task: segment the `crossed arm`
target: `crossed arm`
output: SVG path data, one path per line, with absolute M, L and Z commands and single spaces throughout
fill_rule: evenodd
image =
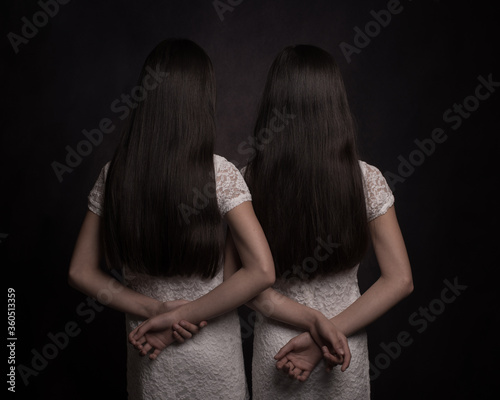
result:
M 137 292 L 125 286 L 113 277 L 101 270 L 99 266 L 100 258 L 100 241 L 99 237 L 101 218 L 91 211 L 87 211 L 74 250 L 70 264 L 68 282 L 71 286 L 85 294 L 97 299 L 106 305 L 119 311 L 134 315 L 141 319 L 146 319 L 175 309 L 181 305 L 188 303 L 188 301 L 182 300 L 163 302 Z M 197 333 L 199 329 L 206 325 L 206 320 L 197 325 L 183 321 L 182 325 L 176 325 L 177 332 L 174 336 L 179 341 L 189 338 L 193 333 Z
M 411 269 L 403 238 L 397 220 L 394 207 L 390 207 L 387 213 L 373 220 L 369 224 L 372 243 L 381 271 L 381 276 L 368 290 L 346 309 L 329 320 L 342 335 L 350 336 L 371 323 L 412 292 L 413 288 Z M 314 322 L 318 317 L 318 312 L 300 304 L 276 292 L 272 289 L 267 289 L 247 304 L 268 317 L 294 325 L 307 331 L 288 342 L 276 355 L 278 369 L 282 369 L 292 377 L 304 382 L 323 356 L 328 363 L 327 370 L 339 362 L 338 358 L 324 346 L 320 349 L 322 336 L 314 331 Z M 302 326 L 293 320 L 297 318 L 303 318 Z M 344 357 L 342 370 L 345 370 L 346 357 Z
M 229 279 L 207 294 L 192 302 L 172 302 L 162 303 L 129 289 L 99 269 L 99 231 L 100 217 L 91 212 L 87 213 L 76 244 L 69 271 L 69 281 L 72 286 L 93 297 L 99 298 L 100 293 L 106 290 L 113 290 L 107 305 L 118 310 L 149 319 L 130 334 L 129 340 L 142 350 L 143 355 L 152 350 L 150 358 L 154 359 L 160 351 L 178 338 L 172 331 L 181 331 L 183 324 L 196 332 L 196 327 L 187 321 L 204 326 L 204 321 L 225 313 L 243 304 L 274 283 L 274 265 L 268 245 L 261 227 L 257 220 L 250 202 L 244 202 L 227 213 L 225 218 L 234 236 L 236 246 L 242 260 L 243 267 Z M 157 331 L 155 334 L 146 335 L 149 330 Z

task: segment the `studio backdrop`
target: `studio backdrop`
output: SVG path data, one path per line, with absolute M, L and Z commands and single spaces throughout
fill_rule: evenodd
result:
M 145 56 L 165 37 L 189 38 L 204 48 L 214 64 L 217 82 L 217 153 L 242 168 L 249 157 L 258 103 L 270 64 L 278 52 L 290 44 L 314 44 L 332 53 L 341 69 L 358 130 L 361 158 L 381 170 L 395 194 L 395 207 L 412 266 L 415 290 L 410 296 L 368 327 L 372 399 L 486 399 L 495 386 L 498 346 L 496 342 L 497 242 L 497 179 L 494 161 L 498 152 L 500 72 L 495 58 L 498 52 L 498 22 L 491 3 L 429 0 L 277 1 L 251 0 L 127 1 L 32 0 L 2 2 L 2 89 L 0 246 L 2 269 L 6 275 L 7 325 L 4 342 L 7 348 L 5 389 L 10 398 L 53 399 L 126 398 L 126 340 L 124 315 L 106 307 L 104 297 L 96 301 L 72 289 L 67 282 L 68 268 L 75 241 L 87 208 L 87 197 L 102 167 L 112 158 L 122 122 L 146 93 L 136 85 Z M 376 259 L 370 251 L 358 270 L 360 289 L 365 291 L 380 275 Z M 247 368 L 250 373 L 254 314 L 241 308 L 241 325 Z

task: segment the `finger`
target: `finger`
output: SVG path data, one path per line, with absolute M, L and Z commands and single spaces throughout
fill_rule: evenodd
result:
M 300 369 L 296 367 L 294 367 L 294 368 L 289 375 L 294 379 L 297 379 L 299 375 L 300 376 L 303 371 L 303 370 Z
M 199 330 L 198 326 L 187 321 L 183 320 L 179 322 L 179 325 L 184 329 L 192 334 L 195 334 L 199 332 Z
M 188 331 L 179 325 L 178 324 L 174 324 L 172 327 L 176 333 L 177 332 L 180 335 L 185 339 L 188 339 L 192 337 L 192 334 Z
M 150 357 L 149 355 L 150 360 L 155 360 L 161 352 L 161 350 L 159 349 L 155 349 L 150 355 Z
M 295 368 L 294 364 L 290 361 L 286 364 L 287 368 L 288 374 L 290 378 L 293 378 L 293 371 Z
M 134 347 L 139 350 L 141 349 L 141 348 L 145 341 L 146 343 L 146 338 L 143 336 L 139 338 L 134 340 L 135 341 L 131 342 Z
M 330 361 L 325 359 L 326 363 L 326 367 L 325 368 L 327 372 L 331 372 L 336 365 L 339 365 L 336 363 L 334 363 Z
M 183 337 L 176 331 L 173 331 L 173 336 L 175 340 L 179 343 L 184 343 L 185 341 Z
M 298 380 L 301 382 L 305 382 L 308 378 L 310 375 L 311 371 L 303 371 L 301 375 L 297 377 L 297 381 Z
M 273 357 L 278 360 L 284 358 L 289 352 L 293 351 L 294 346 L 293 345 L 291 342 L 289 342 L 279 350 L 279 352 Z
M 288 373 L 290 369 L 290 363 L 288 360 L 283 366 L 282 371 L 287 374 L 288 374 Z
M 131 331 L 128 336 L 129 342 L 134 345 L 135 345 L 136 341 L 135 335 L 137 331 L 137 327 Z
M 139 354 L 142 356 L 146 355 L 152 348 L 152 346 L 148 343 L 146 343 L 143 347 Z
M 343 372 L 348 368 L 351 360 L 351 353 L 349 347 L 347 343 L 347 339 L 345 338 L 343 338 L 345 350 L 344 361 L 342 365 L 341 370 Z
M 145 342 L 146 344 L 147 340 L 145 336 L 143 336 L 135 340 L 134 344 L 135 348 L 140 350 L 144 344 Z
M 330 353 L 330 352 L 326 346 L 325 346 L 322 348 L 323 356 L 327 362 L 328 362 L 335 365 L 342 364 L 344 360 L 344 357 L 341 356 L 335 353 L 335 354 Z
M 342 356 L 346 355 L 345 354 L 344 341 L 343 343 L 342 338 L 337 337 L 335 341 L 331 344 L 333 344 L 333 348 L 336 353 Z M 346 342 L 345 344 L 347 344 Z
M 143 336 L 149 331 L 151 323 L 149 319 L 141 324 L 131 332 L 133 338 L 136 339 Z
M 208 324 L 208 322 L 206 321 L 201 321 L 199 325 L 200 330 L 201 329 L 207 326 Z
M 285 365 L 288 361 L 289 360 L 285 357 L 279 359 L 276 364 L 276 368 L 279 370 L 282 370 Z

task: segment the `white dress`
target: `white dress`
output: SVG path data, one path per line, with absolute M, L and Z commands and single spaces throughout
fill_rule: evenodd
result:
M 139 355 L 131 345 L 127 345 L 127 384 L 129 399 L 191 399 L 232 399 L 237 400 L 249 398 L 245 376 L 239 318 L 236 310 L 209 321 L 208 326 L 183 344 L 174 344 L 168 347 L 153 361 Z M 130 288 L 151 297 L 164 301 L 180 299 L 195 300 L 218 286 L 223 281 L 223 272 L 221 266 L 214 279 L 202 279 L 198 277 L 177 277 L 161 278 L 124 271 L 125 281 Z M 251 195 L 243 178 L 234 165 L 221 156 L 214 155 L 214 162 L 216 181 L 216 192 L 219 209 L 223 215 L 245 201 L 251 201 Z M 104 168 L 89 196 L 88 209 L 101 216 L 105 179 L 109 163 Z M 127 314 L 126 321 L 127 334 L 141 322 Z
M 370 398 L 369 359 L 366 333 L 362 331 L 348 338 L 349 345 L 352 357 L 349 367 L 343 374 L 337 366 L 329 373 L 325 371 L 323 360 L 315 369 L 305 383 L 290 379 L 282 372 L 276 369 L 276 361 L 272 357 L 290 340 L 302 332 L 287 325 L 259 315 L 255 324 L 252 369 L 252 392 L 254 400 L 283 399 L 323 399 L 364 400 Z M 295 279 L 291 282 L 284 279 L 277 279 L 273 289 L 298 302 L 320 311 L 330 319 L 353 303 L 360 295 L 357 278 L 358 265 L 350 270 L 327 276 L 321 276 L 306 282 Z M 360 160 L 363 176 L 368 219 L 371 220 L 387 212 L 394 202 L 394 197 L 384 177 L 378 169 Z

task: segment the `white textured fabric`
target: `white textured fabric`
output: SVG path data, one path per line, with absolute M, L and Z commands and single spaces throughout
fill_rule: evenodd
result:
M 291 380 L 284 374 L 276 369 L 274 355 L 291 339 L 302 332 L 287 325 L 259 315 L 255 325 L 252 370 L 253 400 L 284 399 L 326 399 L 361 400 L 370 399 L 369 365 L 367 339 L 364 330 L 348 338 L 352 359 L 349 367 L 343 374 L 338 366 L 329 373 L 325 371 L 325 365 L 322 360 L 305 383 Z M 360 295 L 357 278 L 358 266 L 350 270 L 327 276 L 320 276 L 308 281 L 278 279 L 273 287 L 277 291 L 298 302 L 320 311 L 329 318 L 338 314 L 355 301 Z M 368 220 L 372 220 L 385 213 L 394 204 L 394 197 L 385 179 L 377 168 L 364 162 L 359 161 L 363 175 Z
M 249 398 L 245 377 L 239 319 L 236 310 L 210 321 L 209 325 L 191 339 L 180 345 L 175 344 L 168 347 L 154 361 L 139 356 L 136 350 L 128 345 L 127 366 L 127 383 L 129 399 L 177 399 L 233 399 L 237 400 Z M 196 277 L 184 278 L 159 278 L 142 274 L 136 275 L 124 270 L 125 281 L 131 289 L 162 301 L 181 299 L 193 300 L 205 294 L 222 283 L 222 267 L 213 279 L 203 279 Z M 245 201 L 251 201 L 251 196 L 243 178 L 234 165 L 222 157 L 214 154 L 214 166 L 216 178 L 216 192 L 219 209 L 223 215 Z M 109 163 L 104 168 L 89 196 L 88 209 L 101 216 L 103 202 L 105 179 Z M 127 334 L 142 322 L 127 314 L 126 322 Z

